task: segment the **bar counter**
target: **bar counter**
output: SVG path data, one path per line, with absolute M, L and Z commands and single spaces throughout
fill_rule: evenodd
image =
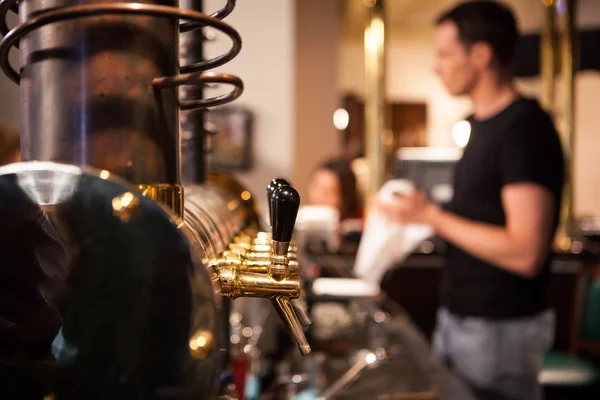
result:
M 384 347 L 394 355 L 381 364 L 365 370 L 350 384 L 336 394 L 335 399 L 391 399 L 406 400 L 411 399 L 470 400 L 475 398 L 458 379 L 450 374 L 432 355 L 429 341 L 435 325 L 436 313 L 439 303 L 439 291 L 444 258 L 442 254 L 413 254 L 404 262 L 388 272 L 381 283 L 387 299 L 380 306 L 393 317 L 387 329 L 391 333 Z M 556 253 L 552 260 L 551 303 L 557 314 L 557 329 L 554 350 L 568 350 L 573 321 L 577 282 L 581 270 L 596 264 L 596 259 L 576 254 Z M 310 254 L 309 259 L 321 272 L 322 276 L 350 277 L 354 260 L 354 254 L 321 254 Z M 328 353 L 326 365 L 326 388 L 353 366 L 346 356 L 338 358 Z M 357 350 L 361 347 L 356 340 L 349 339 Z M 319 343 L 312 338 L 310 342 L 315 343 L 315 351 L 319 351 Z M 486 394 L 483 398 L 493 398 Z
M 388 272 L 382 280 L 382 287 L 392 301 L 400 305 L 404 309 L 416 326 L 427 338 L 431 337 L 435 326 L 436 312 L 439 305 L 439 297 L 442 269 L 444 265 L 444 256 L 438 253 L 426 254 L 418 253 L 410 256 L 402 263 Z M 550 302 L 556 313 L 557 319 L 557 328 L 554 349 L 559 350 L 567 350 L 569 346 L 570 333 L 572 328 L 573 310 L 578 274 L 582 269 L 598 263 L 595 258 L 578 254 L 566 253 L 555 253 L 551 264 L 552 274 L 550 293 Z M 350 276 L 354 260 L 354 254 L 311 254 L 310 258 L 312 262 L 322 268 L 325 274 L 336 276 Z

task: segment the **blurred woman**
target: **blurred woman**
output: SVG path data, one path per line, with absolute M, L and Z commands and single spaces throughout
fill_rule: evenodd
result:
M 308 193 L 309 204 L 336 207 L 340 212 L 340 221 L 352 219 L 357 219 L 362 217 L 362 206 L 357 184 L 357 180 L 349 162 L 343 159 L 333 159 L 325 162 L 319 166 L 313 171 L 309 182 Z

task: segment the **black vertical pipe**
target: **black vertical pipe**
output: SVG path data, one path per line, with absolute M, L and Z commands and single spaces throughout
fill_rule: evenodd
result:
M 184 184 L 201 183 L 205 182 L 206 170 L 204 119 L 205 114 L 204 110 L 194 110 L 190 111 L 182 111 L 180 116 L 181 124 L 180 136 L 181 144 L 182 176 Z M 185 65 L 195 63 L 203 59 L 204 55 L 203 44 L 205 39 L 202 29 L 183 33 L 180 39 L 180 59 L 181 65 Z M 204 92 L 201 86 L 194 87 L 184 86 L 180 88 L 181 100 L 197 100 L 204 98 Z M 181 8 L 190 9 L 203 13 L 203 0 L 181 0 Z

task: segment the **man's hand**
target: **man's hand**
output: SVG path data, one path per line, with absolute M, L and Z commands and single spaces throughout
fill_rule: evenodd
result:
M 394 193 L 394 202 L 384 201 L 378 201 L 377 206 L 377 210 L 390 219 L 398 222 L 407 223 L 419 223 L 432 224 L 441 210 L 436 205 L 429 200 L 423 191 L 418 190 L 413 193 L 407 194 Z

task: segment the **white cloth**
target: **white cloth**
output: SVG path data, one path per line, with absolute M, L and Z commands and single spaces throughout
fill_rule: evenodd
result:
M 375 209 L 369 213 L 359 246 L 354 267 L 354 272 L 357 277 L 367 282 L 380 284 L 383 277 L 390 268 L 400 263 L 418 247 L 422 242 L 434 233 L 430 226 L 422 224 L 403 224 L 388 220 Z M 397 179 L 386 182 L 377 194 L 379 201 L 393 201 L 394 193 L 411 193 L 415 190 L 411 181 Z
M 306 240 L 308 237 L 320 239 L 326 243 L 329 251 L 335 251 L 338 249 L 340 240 L 338 231 L 339 225 L 339 210 L 333 207 L 327 206 L 322 206 L 306 205 L 300 207 L 296 220 L 295 227 L 295 236 L 296 242 L 299 248 L 303 248 Z

